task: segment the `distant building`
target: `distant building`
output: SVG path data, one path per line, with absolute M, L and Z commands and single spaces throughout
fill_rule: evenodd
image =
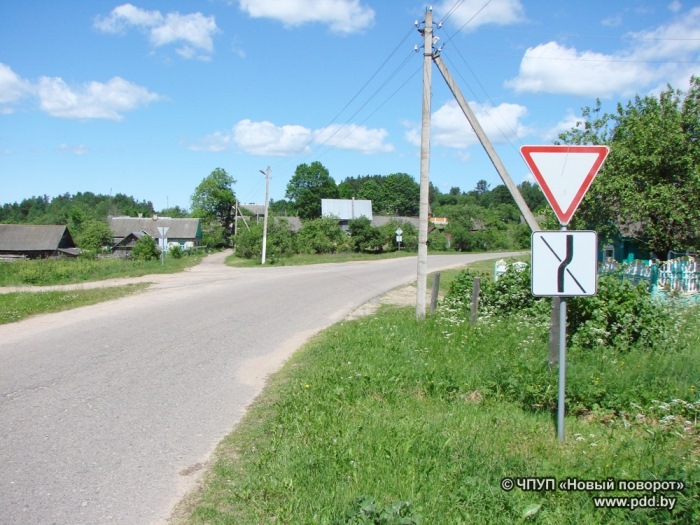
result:
M 338 219 L 342 229 L 347 230 L 349 221 L 363 217 L 365 217 L 371 221 L 373 220 L 372 207 L 372 200 L 344 199 L 322 199 L 322 217 L 334 217 Z
M 187 250 L 201 245 L 202 232 L 199 218 L 180 218 L 160 217 L 155 214 L 151 217 L 146 218 L 140 217 L 108 217 L 108 223 L 113 235 L 114 246 L 117 251 L 128 252 L 139 238 L 145 234 L 159 241 L 159 246 L 163 248 L 163 240 L 158 228 L 167 228 L 164 239 L 169 247 L 175 243 Z
M 0 224 L 0 257 L 37 258 L 53 257 L 63 255 L 72 257 L 77 256 L 79 252 L 66 225 L 36 225 Z

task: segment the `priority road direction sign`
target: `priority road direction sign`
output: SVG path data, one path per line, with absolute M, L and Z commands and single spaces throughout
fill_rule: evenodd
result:
M 544 145 L 537 146 L 521 146 L 521 153 L 558 219 L 563 227 L 568 224 L 605 160 L 609 152 L 609 146 Z
M 559 230 L 557 231 L 541 231 L 533 232 L 531 242 L 532 294 L 536 296 L 564 297 L 579 296 L 591 296 L 597 293 L 597 235 L 595 231 L 575 231 Z

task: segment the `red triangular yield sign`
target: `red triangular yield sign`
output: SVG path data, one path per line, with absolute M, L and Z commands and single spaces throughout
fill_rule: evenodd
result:
M 609 152 L 609 146 L 546 145 L 544 146 L 522 146 L 520 150 L 522 155 L 559 220 L 562 225 L 567 225 L 601 167 Z

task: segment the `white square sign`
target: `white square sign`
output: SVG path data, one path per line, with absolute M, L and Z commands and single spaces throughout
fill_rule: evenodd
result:
M 593 231 L 573 231 L 559 230 L 557 231 L 541 231 L 533 232 L 531 245 L 532 261 L 532 294 L 536 296 L 591 296 L 597 293 L 597 254 L 598 250 L 597 233 Z

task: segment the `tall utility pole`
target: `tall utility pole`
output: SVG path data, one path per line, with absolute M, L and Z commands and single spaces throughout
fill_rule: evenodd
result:
M 425 318 L 426 312 L 428 238 L 429 203 L 430 137 L 431 81 L 433 50 L 432 7 L 427 9 L 423 30 L 419 29 L 424 38 L 423 88 L 422 111 L 420 165 L 420 194 L 418 244 L 417 283 L 416 316 L 418 320 Z
M 258 171 L 266 177 L 265 211 L 264 209 L 263 241 L 262 248 L 262 255 L 261 264 L 264 265 L 266 261 L 266 247 L 267 239 L 268 217 L 269 195 L 269 188 L 270 182 L 271 168 L 268 166 L 266 171 L 260 170 Z

